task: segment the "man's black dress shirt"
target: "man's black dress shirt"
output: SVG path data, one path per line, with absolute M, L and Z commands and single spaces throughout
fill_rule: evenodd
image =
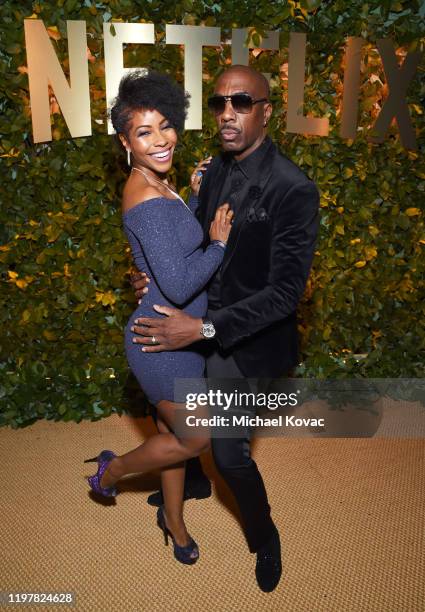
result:
M 267 136 L 262 143 L 250 154 L 245 158 L 238 162 L 231 154 L 226 154 L 226 162 L 228 169 L 220 194 L 219 205 L 228 202 L 234 213 L 234 220 L 238 214 L 245 214 L 240 209 L 241 203 L 238 197 L 240 190 L 248 180 L 257 178 L 260 163 L 264 156 L 268 139 Z M 222 307 L 220 296 L 221 276 L 221 266 L 212 278 L 208 287 L 208 297 L 209 309 L 216 310 Z M 250 203 L 246 202 L 245 206 Z

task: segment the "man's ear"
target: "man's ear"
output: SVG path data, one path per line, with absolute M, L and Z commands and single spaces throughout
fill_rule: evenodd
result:
M 271 103 L 266 103 L 265 102 L 263 111 L 264 115 L 264 127 L 266 127 L 270 120 L 272 113 L 273 108 Z

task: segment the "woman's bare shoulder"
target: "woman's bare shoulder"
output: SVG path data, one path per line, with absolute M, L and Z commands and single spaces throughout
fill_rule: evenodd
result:
M 124 188 L 122 199 L 122 211 L 123 213 L 127 212 L 137 205 L 142 203 L 147 200 L 164 196 L 153 186 L 149 185 L 141 185 L 138 183 L 128 180 Z

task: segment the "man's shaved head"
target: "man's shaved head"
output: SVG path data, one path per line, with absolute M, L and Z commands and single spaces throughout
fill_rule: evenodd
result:
M 234 154 L 236 159 L 239 160 L 250 154 L 253 150 L 262 143 L 266 135 L 266 128 L 272 112 L 272 106 L 269 100 L 270 89 L 267 79 L 260 73 L 249 66 L 241 65 L 233 65 L 222 73 L 217 80 L 214 91 L 214 97 L 224 96 L 225 100 L 223 112 L 214 113 L 223 149 Z M 232 106 L 231 97 L 240 93 L 248 94 L 252 100 L 252 107 L 250 111 L 236 110 Z
M 252 67 L 243 65 L 233 65 L 221 74 L 217 81 L 216 87 L 218 86 L 223 78 L 227 78 L 234 75 L 246 76 L 246 77 L 255 88 L 256 95 L 262 98 L 264 97 L 268 99 L 270 95 L 269 83 L 263 74 L 253 69 Z

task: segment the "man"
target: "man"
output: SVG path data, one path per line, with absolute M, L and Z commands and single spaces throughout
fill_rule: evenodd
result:
M 136 338 L 148 352 L 179 349 L 205 338 L 211 349 L 207 358 L 207 376 L 211 379 L 247 377 L 254 380 L 284 376 L 298 361 L 296 307 L 303 293 L 311 265 L 318 226 L 319 194 L 313 182 L 292 162 L 280 154 L 265 132 L 272 112 L 267 79 L 247 66 L 232 66 L 219 77 L 209 107 L 215 115 L 224 154 L 213 159 L 205 172 L 199 191 L 199 217 L 207 241 L 209 226 L 218 205 L 228 201 L 234 211 L 234 219 L 222 266 L 210 283 L 208 291 L 209 308 L 206 320 L 196 319 L 177 309 L 158 306 L 157 310 L 167 317 L 137 319 L 134 331 L 141 336 Z M 280 541 L 278 532 L 272 519 L 263 480 L 250 454 L 250 433 L 247 429 L 245 438 L 212 438 L 213 456 L 219 470 L 237 501 L 249 550 L 256 553 L 256 578 L 261 589 L 269 593 L 277 586 L 281 575 Z M 140 291 L 145 285 L 144 281 L 132 285 Z M 152 347 L 152 335 L 158 343 Z

